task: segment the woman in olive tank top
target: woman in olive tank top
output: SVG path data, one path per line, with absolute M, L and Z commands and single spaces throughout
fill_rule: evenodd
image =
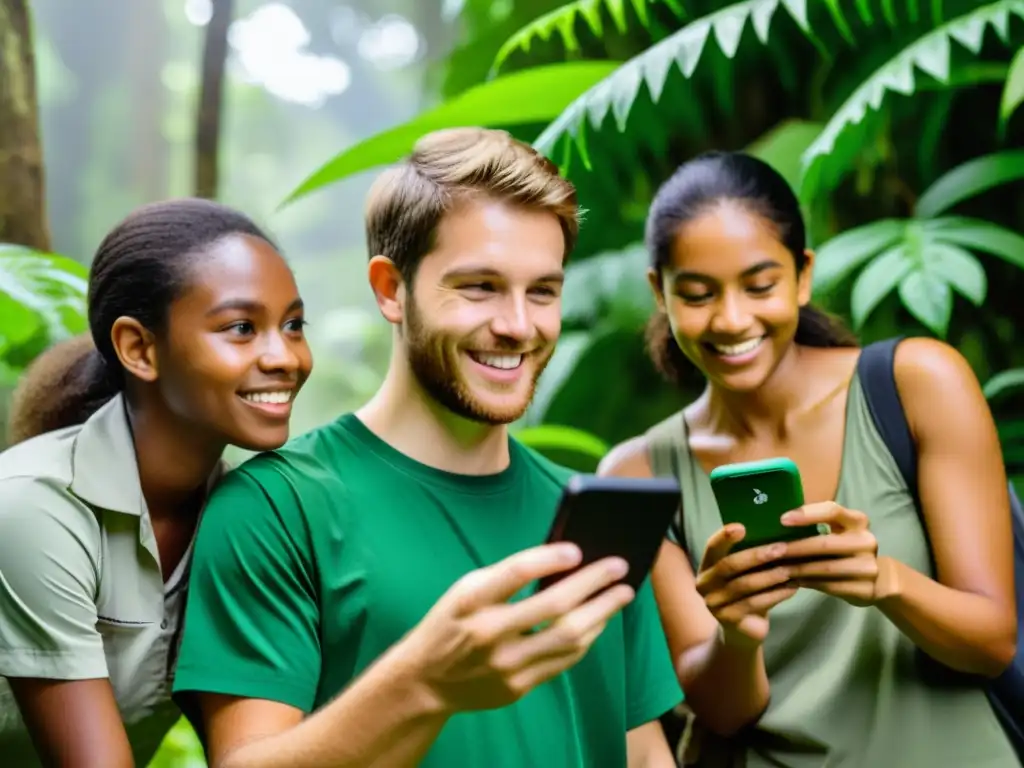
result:
M 924 526 L 892 457 L 875 429 L 856 375 L 858 343 L 841 325 L 809 305 L 814 255 L 805 249 L 805 230 L 797 201 L 787 184 L 771 167 L 745 154 L 710 153 L 683 165 L 660 189 L 647 220 L 647 242 L 652 260 L 650 279 L 658 307 L 648 338 L 657 366 L 673 380 L 699 372 L 707 380 L 703 394 L 682 412 L 613 449 L 600 472 L 623 476 L 677 475 L 682 488 L 682 512 L 652 574 L 663 621 L 696 727 L 691 751 L 696 765 L 756 768 L 1009 768 L 1019 764 L 978 680 L 999 675 L 1013 657 L 1016 640 L 1012 550 L 1005 472 L 995 426 L 975 376 L 959 353 L 939 341 L 912 338 L 898 345 L 895 379 L 917 447 Z M 787 524 L 828 523 L 831 534 L 731 553 L 744 534 L 741 524 L 724 526 L 707 476 L 716 466 L 777 456 L 789 456 L 801 470 L 807 504 L 783 518 Z

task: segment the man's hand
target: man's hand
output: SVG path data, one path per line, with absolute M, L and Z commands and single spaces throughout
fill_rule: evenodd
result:
M 625 575 L 628 565 L 620 558 L 607 558 L 589 565 L 541 592 L 510 604 L 508 600 L 532 581 L 573 568 L 580 562 L 581 554 L 575 545 L 557 544 L 525 550 L 491 566 L 469 573 L 449 589 L 416 628 L 402 642 L 402 654 L 446 713 L 497 708 L 514 702 L 539 685 L 578 663 L 605 627 L 608 620 L 635 597 L 632 588 L 621 584 L 608 588 Z

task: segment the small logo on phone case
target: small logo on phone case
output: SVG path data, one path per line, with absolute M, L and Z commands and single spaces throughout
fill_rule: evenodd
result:
M 768 501 L 768 495 L 760 490 L 755 488 L 753 502 L 758 505 L 763 504 Z

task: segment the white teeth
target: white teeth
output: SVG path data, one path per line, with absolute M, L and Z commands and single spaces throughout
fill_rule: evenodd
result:
M 515 369 L 522 363 L 523 355 L 494 355 L 478 353 L 473 356 L 477 361 L 487 366 L 499 369 L 508 370 Z
M 283 404 L 288 403 L 291 399 L 292 393 L 288 391 L 280 392 L 268 392 L 248 393 L 243 395 L 243 399 L 254 403 L 277 404 Z
M 722 356 L 730 357 L 739 356 L 750 352 L 757 348 L 763 341 L 765 337 L 758 337 L 741 343 L 730 345 L 712 344 L 713 348 Z

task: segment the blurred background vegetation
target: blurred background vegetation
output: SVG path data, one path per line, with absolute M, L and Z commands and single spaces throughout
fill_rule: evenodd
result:
M 0 372 L 3 403 L 25 365 L 56 339 L 84 330 L 82 296 L 89 260 L 102 235 L 137 203 L 188 193 L 215 197 L 257 216 L 283 243 L 308 304 L 317 371 L 297 403 L 296 426 L 300 432 L 358 405 L 377 387 L 386 366 L 389 336 L 366 287 L 362 200 L 375 171 L 401 157 L 423 132 L 450 125 L 503 127 L 551 156 L 578 186 L 587 221 L 569 269 L 562 340 L 528 414 L 516 428 L 523 438 L 569 466 L 591 470 L 609 444 L 640 432 L 696 395 L 663 385 L 644 355 L 643 328 L 651 310 L 641 239 L 646 208 L 657 186 L 680 162 L 705 149 L 748 149 L 776 166 L 800 193 L 818 254 L 817 301 L 850 320 L 865 342 L 898 334 L 939 336 L 962 350 L 983 382 L 998 423 L 1010 476 L 1024 481 L 1024 345 L 1014 337 L 1024 315 L 1024 113 L 1024 0 L 576 0 L 160 0 L 0 0 Z M 171 734 L 153 766 L 203 766 L 194 736 L 184 723 Z

